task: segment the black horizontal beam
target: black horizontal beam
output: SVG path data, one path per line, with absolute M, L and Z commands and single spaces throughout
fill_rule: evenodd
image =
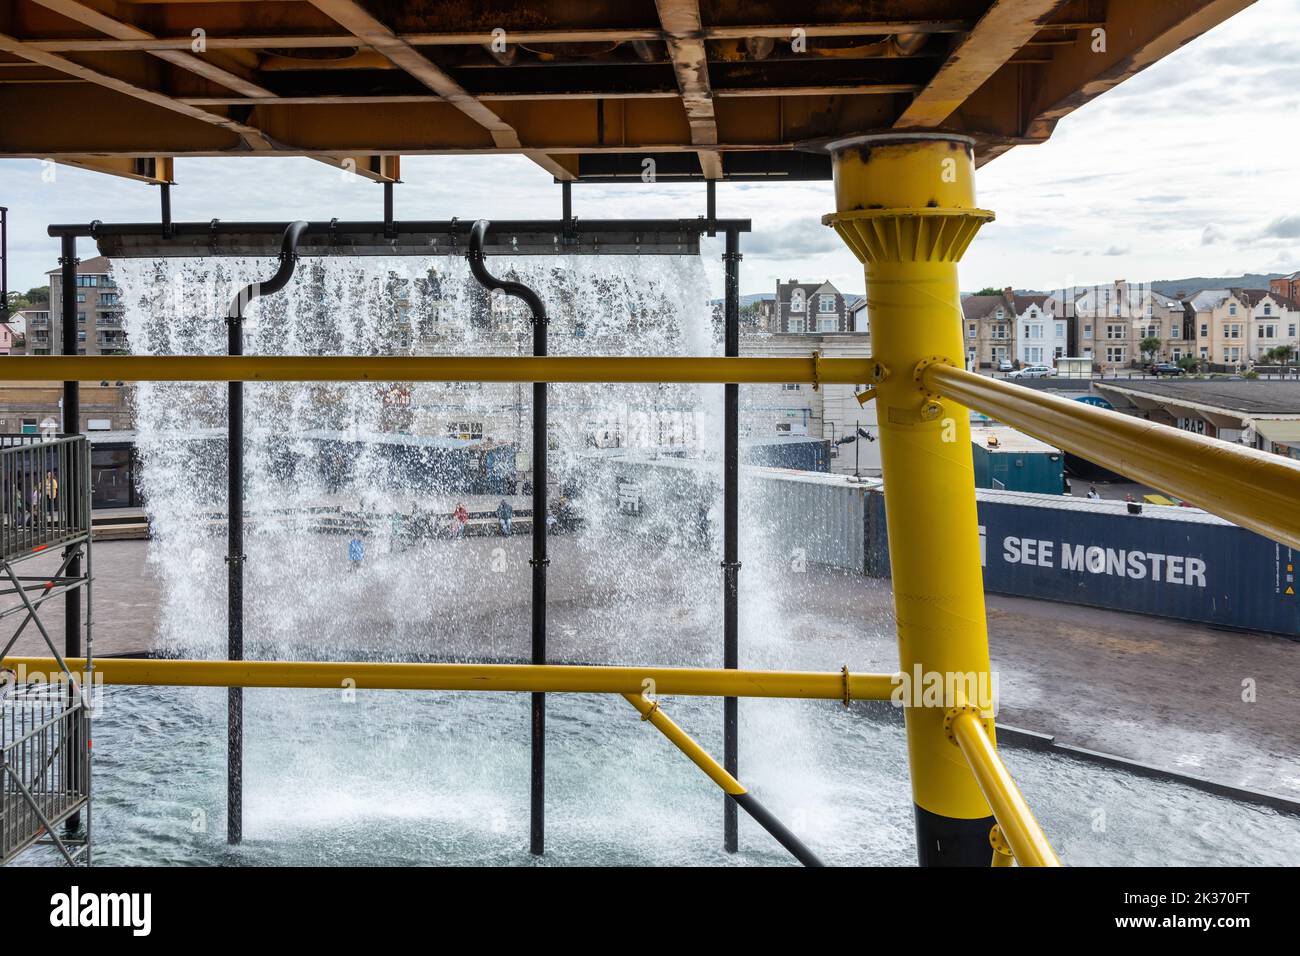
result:
M 700 236 L 711 231 L 751 231 L 751 220 L 712 220 L 701 217 L 692 219 L 564 220 L 493 220 L 485 244 L 485 251 L 495 255 L 550 255 L 697 254 Z M 207 222 L 172 223 L 166 237 L 160 223 L 119 223 L 55 224 L 48 227 L 49 236 L 89 237 L 97 241 L 101 255 L 120 258 L 217 255 L 226 256 L 275 254 L 287 222 L 241 222 L 214 220 Z M 467 253 L 472 219 L 444 221 L 396 221 L 388 231 L 382 221 L 310 221 L 298 244 L 301 256 L 354 255 L 438 255 Z

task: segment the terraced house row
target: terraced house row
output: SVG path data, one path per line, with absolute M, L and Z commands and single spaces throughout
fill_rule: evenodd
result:
M 1118 280 L 1109 284 L 1057 290 L 1049 294 L 1021 294 L 1008 287 L 1000 293 L 965 296 L 962 301 L 967 368 L 994 371 L 1009 365 L 1052 365 L 1057 357 L 1091 357 L 1096 369 L 1107 371 L 1136 368 L 1155 362 L 1177 362 L 1195 358 L 1203 368 L 1235 370 L 1258 364 L 1294 362 L 1300 350 L 1300 308 L 1290 286 L 1275 281 L 1270 289 L 1232 288 L 1205 290 L 1192 295 L 1169 296 L 1153 290 L 1149 284 Z

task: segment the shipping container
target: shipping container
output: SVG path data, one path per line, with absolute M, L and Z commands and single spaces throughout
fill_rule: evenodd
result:
M 1063 455 L 1059 449 L 1007 426 L 974 424 L 971 431 L 972 452 L 976 486 L 980 488 L 1050 494 L 1059 494 L 1064 492 Z
M 742 442 L 741 453 L 743 461 L 747 464 L 765 467 L 790 469 L 812 472 L 830 472 L 830 441 L 802 436 L 790 436 Z
M 1195 508 L 1143 505 L 1134 514 L 1125 502 L 981 490 L 976 493 L 985 591 L 1140 613 L 1225 627 L 1275 633 L 1300 640 L 1300 611 L 1296 591 L 1296 555 L 1292 550 Z M 889 576 L 883 491 L 872 491 L 867 507 L 867 574 L 879 577 Z

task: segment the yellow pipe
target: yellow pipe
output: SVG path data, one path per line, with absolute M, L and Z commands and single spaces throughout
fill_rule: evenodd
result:
M 643 719 L 650 722 L 725 792 L 733 796 L 744 794 L 747 790 L 697 743 L 663 712 L 657 701 L 648 699 L 643 693 L 622 695 L 641 713 Z
M 949 723 L 955 742 L 964 756 L 980 788 L 992 809 L 998 825 L 1017 862 L 1022 866 L 1061 866 L 1059 860 L 1015 782 L 1002 762 L 977 712 L 967 707 L 953 714 Z
M 1215 439 L 935 363 L 925 368 L 921 376 L 926 387 L 1034 436 L 1161 491 L 1178 496 L 1228 520 L 1296 549 L 1300 547 L 1300 510 L 1294 506 L 1300 499 L 1300 464 L 1283 457 Z
M 187 356 L 71 356 L 10 357 L 0 364 L 0 381 L 321 381 L 625 382 L 652 383 L 868 384 L 872 380 L 870 359 L 816 358 L 811 354 L 806 358 L 732 357 L 563 357 Z
M 752 670 L 611 666 L 277 661 L 244 661 L 96 658 L 94 665 L 95 679 L 106 684 L 176 686 L 395 689 L 578 693 L 657 694 L 696 696 L 790 698 L 842 700 L 846 689 L 844 673 L 756 671 Z M 889 700 L 897 676 L 890 674 L 848 674 L 847 688 L 850 699 Z M 19 672 L 19 680 L 59 679 L 59 666 L 53 658 L 9 657 L 1 663 Z M 67 664 L 75 674 L 85 669 L 85 658 L 67 658 Z
M 968 675 L 991 688 L 968 410 L 927 394 L 911 373 L 921 362 L 964 354 L 957 263 L 980 225 L 992 216 L 974 205 L 974 165 L 970 142 L 933 133 L 864 137 L 861 141 L 833 144 L 837 212 L 824 218 L 864 263 L 875 362 L 890 371 L 875 385 L 885 496 L 901 672 L 938 675 L 945 687 L 951 675 Z M 943 729 L 944 707 L 908 706 L 905 713 L 920 862 L 987 866 L 990 811 L 982 792 Z

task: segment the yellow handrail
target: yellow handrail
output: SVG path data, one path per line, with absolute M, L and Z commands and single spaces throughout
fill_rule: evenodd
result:
M 965 706 L 951 709 L 946 723 L 953 740 L 965 757 L 1008 845 L 1020 866 L 1061 866 L 1059 860 L 1011 775 L 1007 770 L 985 730 L 979 712 L 973 707 Z
M 925 388 L 1144 484 L 1186 500 L 1228 520 L 1294 548 L 1300 548 L 1300 510 L 1294 506 L 1300 498 L 1300 464 L 1283 457 L 1192 433 L 937 363 L 925 367 L 920 377 Z
M 747 357 L 636 357 L 429 356 L 409 357 L 372 356 L 67 356 L 11 357 L 0 363 L 0 381 L 301 381 L 433 381 L 554 382 L 836 384 L 864 385 L 872 381 L 871 361 L 864 358 L 816 358 L 811 355 L 801 358 Z
M 96 658 L 93 677 L 106 684 L 178 686 L 456 690 L 511 692 L 654 694 L 693 696 L 829 699 L 889 700 L 897 675 L 832 672 L 799 672 L 626 666 L 278 661 L 250 661 Z M 19 680 L 60 680 L 60 669 L 54 658 L 8 657 L 2 663 L 18 672 Z M 84 671 L 85 658 L 66 658 L 67 665 L 75 675 Z

